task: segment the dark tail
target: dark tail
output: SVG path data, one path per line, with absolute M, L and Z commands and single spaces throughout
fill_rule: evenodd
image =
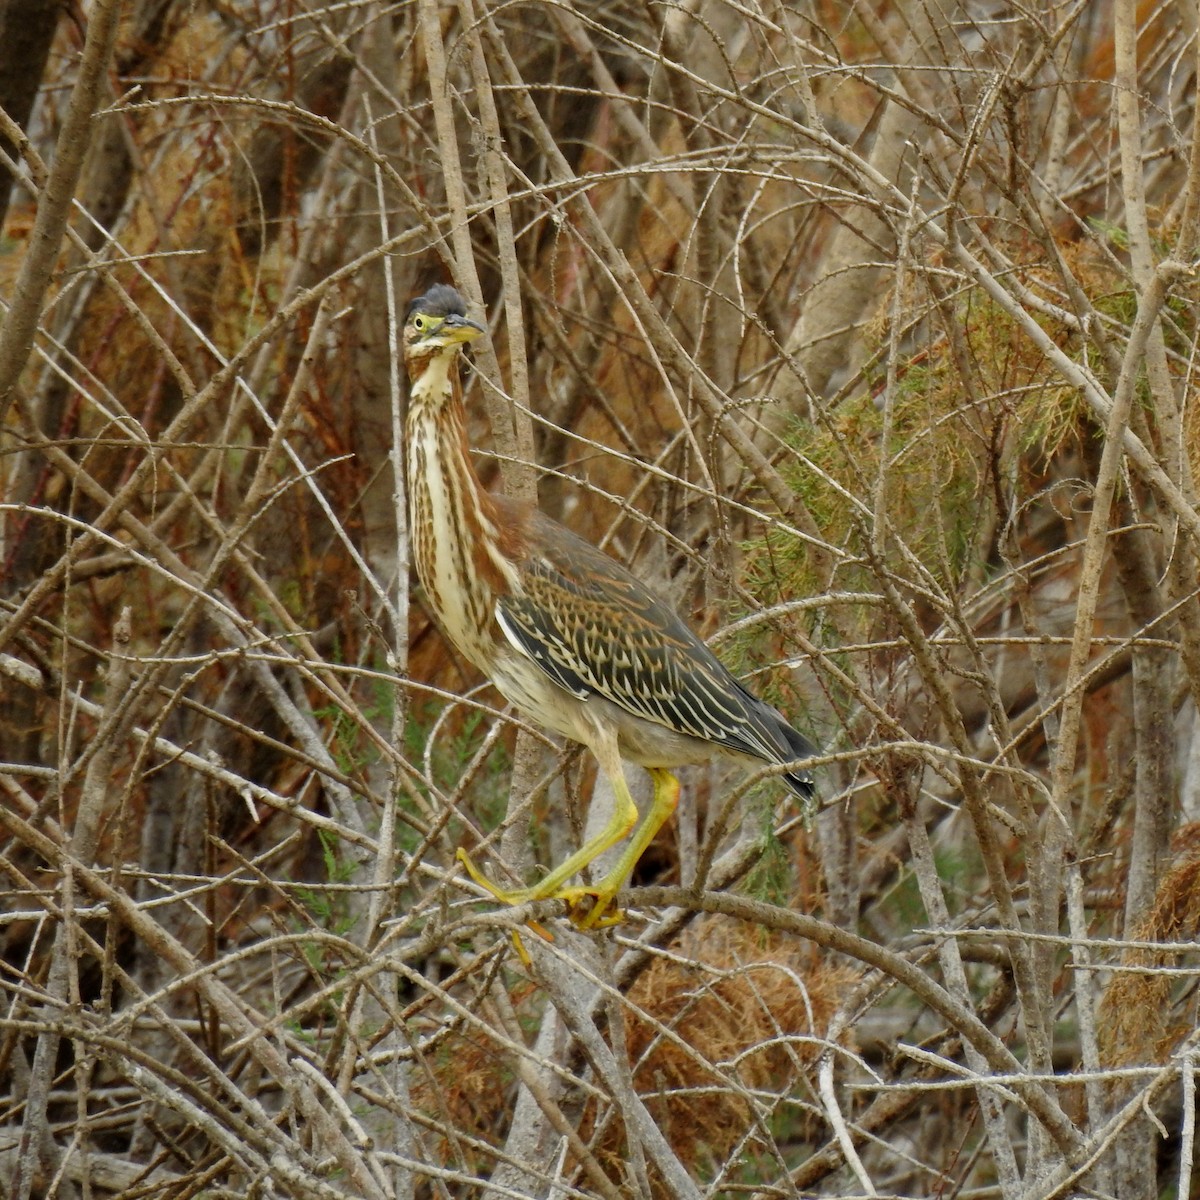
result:
M 778 730 L 786 747 L 784 761 L 806 759 L 817 755 L 818 751 L 806 738 L 797 731 L 780 715 Z M 804 769 L 783 774 L 783 778 L 802 799 L 810 799 L 815 793 L 815 783 L 811 773 Z
M 790 725 L 785 717 L 773 706 L 762 700 L 754 698 L 766 726 L 772 730 L 776 751 L 776 762 L 783 763 L 815 757 L 820 752 L 807 739 Z M 801 798 L 809 800 L 815 793 L 815 782 L 810 771 L 803 769 L 784 773 L 782 777 Z
M 747 714 L 758 735 L 752 742 L 747 738 L 734 748 L 746 751 L 767 761 L 783 764 L 815 757 L 820 753 L 807 739 L 790 725 L 785 717 L 774 706 L 754 695 L 734 679 L 733 681 L 746 702 Z M 815 793 L 815 783 L 811 773 L 803 768 L 781 775 L 790 787 L 803 799 L 810 799 Z M 773 746 L 774 753 L 765 750 L 767 746 Z

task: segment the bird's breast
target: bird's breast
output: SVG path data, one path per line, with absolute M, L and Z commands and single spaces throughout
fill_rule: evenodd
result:
M 486 674 L 492 673 L 497 637 L 494 614 L 497 592 L 509 586 L 508 575 L 512 570 L 498 548 L 501 536 L 466 457 L 465 444 L 450 430 L 439 429 L 435 419 L 409 421 L 407 433 L 408 498 L 414 564 L 429 604 L 448 638 L 465 657 Z

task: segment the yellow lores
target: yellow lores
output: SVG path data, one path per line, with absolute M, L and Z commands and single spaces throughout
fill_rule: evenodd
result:
M 536 510 L 483 490 L 470 462 L 457 358 L 462 346 L 486 332 L 466 315 L 462 298 L 452 287 L 437 285 L 411 303 L 402 335 L 411 395 L 406 426 L 409 517 L 417 574 L 446 636 L 529 719 L 590 749 L 612 786 L 617 805 L 608 826 L 533 886 L 506 892 L 487 881 L 460 852 L 473 877 L 506 904 L 553 898 L 565 899 L 581 929 L 600 923 L 637 861 L 677 804 L 679 785 L 669 769 L 722 756 L 746 762 L 790 765 L 783 777 L 800 796 L 811 796 L 814 783 L 801 763 L 817 751 L 776 709 L 745 690 L 678 616 L 623 566 Z M 653 801 L 640 826 L 621 760 L 644 766 L 653 778 Z M 613 870 L 592 886 L 568 886 L 568 880 L 633 832 Z

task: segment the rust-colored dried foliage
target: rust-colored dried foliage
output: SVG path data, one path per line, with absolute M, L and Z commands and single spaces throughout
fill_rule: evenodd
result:
M 1134 1063 L 1165 1062 L 1183 1038 L 1195 1030 L 1196 996 L 1192 983 L 1181 989 L 1178 979 L 1153 970 L 1176 965 L 1177 955 L 1144 947 L 1133 947 L 1123 953 L 1119 970 L 1103 995 L 1097 1017 L 1102 1052 L 1107 1063 L 1118 1067 Z M 1194 942 L 1200 934 L 1200 823 L 1183 827 L 1175 837 L 1176 860 L 1162 879 L 1152 907 L 1140 924 L 1126 935 L 1136 942 Z
M 413 1109 L 424 1114 L 432 1128 L 441 1131 L 433 1146 L 442 1162 L 475 1168 L 484 1164 L 474 1160 L 462 1136 L 481 1139 L 491 1144 L 500 1144 L 505 1123 L 512 1106 L 511 1071 L 494 1049 L 469 1037 L 455 1034 L 436 1052 L 424 1056 L 412 1090 Z
M 757 933 L 719 916 L 700 920 L 679 948 L 684 959 L 656 957 L 630 990 L 626 1034 L 637 1090 L 683 1161 L 700 1167 L 720 1162 L 746 1134 L 755 1118 L 753 1093 L 792 1096 L 799 1104 L 788 1113 L 798 1131 L 807 1126 L 800 1107 L 808 1099 L 807 1074 L 822 1050 L 830 1019 L 858 976 L 851 968 L 832 966 L 802 940 Z
M 666 956 L 654 957 L 629 990 L 624 1031 L 636 1090 L 683 1162 L 703 1170 L 720 1162 L 753 1128 L 756 1096 L 783 1096 L 789 1137 L 806 1136 L 805 1106 L 809 1101 L 808 1074 L 821 1052 L 831 1018 L 859 976 L 850 967 L 829 965 L 807 942 L 752 929 L 715 915 L 701 919 Z M 423 1063 L 424 1076 L 412 1096 L 433 1124 L 497 1142 L 511 1113 L 511 1072 L 504 1059 L 468 1036 L 454 1036 L 439 1053 Z M 594 1109 L 583 1127 L 599 1139 L 594 1151 L 619 1184 L 622 1179 L 624 1152 L 621 1130 L 610 1121 L 611 1113 Z M 511 998 L 525 1020 L 536 1023 L 542 996 L 524 985 Z M 462 1142 L 448 1136 L 440 1141 L 447 1160 L 463 1152 Z M 758 1141 L 752 1135 L 750 1158 Z

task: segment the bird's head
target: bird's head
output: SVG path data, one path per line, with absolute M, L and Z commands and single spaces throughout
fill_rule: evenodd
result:
M 410 303 L 403 331 L 403 342 L 406 362 L 414 379 L 425 367 L 431 358 L 453 359 L 460 346 L 484 334 L 484 328 L 466 316 L 466 306 L 460 294 L 452 286 L 437 284 Z

